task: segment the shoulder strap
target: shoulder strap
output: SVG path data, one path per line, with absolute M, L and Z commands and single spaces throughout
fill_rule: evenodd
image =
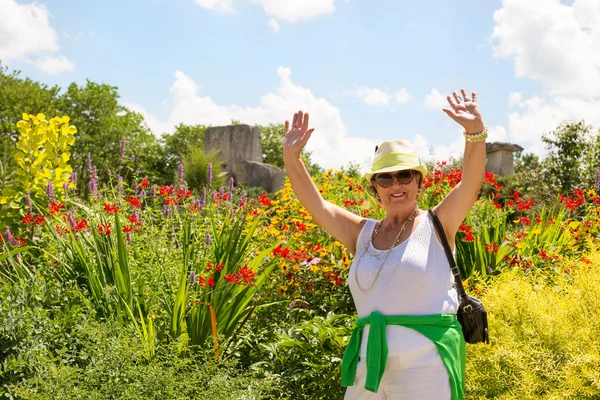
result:
M 445 233 L 441 224 L 438 218 L 432 210 L 433 209 L 429 209 L 428 212 L 434 224 L 436 230 L 439 236 L 443 246 L 450 265 L 451 270 L 454 276 L 456 286 L 458 293 L 460 297 L 460 303 L 466 301 L 467 297 L 462 281 L 459 268 L 457 266 L 453 255 L 447 240 Z

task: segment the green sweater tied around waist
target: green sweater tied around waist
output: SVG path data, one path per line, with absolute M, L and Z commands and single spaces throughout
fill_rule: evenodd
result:
M 377 393 L 385 368 L 388 354 L 386 335 L 386 325 L 399 325 L 413 329 L 431 340 L 435 345 L 449 374 L 452 400 L 462 400 L 464 392 L 465 364 L 465 343 L 461 326 L 455 314 L 439 314 L 419 316 L 386 316 L 373 311 L 369 316 L 355 320 L 355 327 L 343 358 L 341 367 L 342 379 L 342 386 L 346 387 L 354 385 L 357 365 L 360 355 L 362 333 L 365 326 L 370 323 L 370 328 L 368 336 L 366 360 L 366 378 L 365 389 Z

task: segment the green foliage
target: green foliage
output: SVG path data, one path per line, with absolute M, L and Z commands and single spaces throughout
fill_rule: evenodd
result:
M 202 147 L 195 147 L 190 149 L 188 153 L 183 157 L 184 177 L 190 188 L 198 192 L 200 192 L 204 187 L 208 187 L 208 163 L 212 164 L 212 183 L 211 188 L 216 189 L 225 185 L 225 180 L 227 173 L 223 171 L 222 162 L 216 149 L 206 155 Z
M 575 123 L 563 123 L 558 128 L 542 138 L 550 153 L 543 162 L 546 179 L 556 183 L 561 193 L 569 193 L 576 189 L 584 189 L 593 187 L 597 170 L 600 169 L 600 138 L 598 134 L 592 136 L 592 127 L 582 121 Z
M 271 380 L 275 378 L 274 395 L 282 399 L 313 399 L 317 398 L 342 399 L 344 390 L 341 386 L 341 378 L 340 371 L 342 358 L 352 330 L 353 317 L 341 314 L 328 313 L 325 317 L 315 315 L 311 312 L 305 311 L 306 319 L 287 328 L 285 326 L 277 329 L 275 339 L 270 343 L 261 343 L 256 359 L 261 360 L 250 366 L 260 376 L 265 376 Z
M 597 342 L 597 336 L 600 331 L 600 254 L 596 253 L 594 260 L 595 268 L 586 268 L 583 263 L 570 277 L 558 277 L 548 285 L 545 275 L 524 276 L 521 272 L 515 271 L 503 273 L 483 289 L 483 294 L 479 294 L 488 311 L 491 345 L 481 345 L 467 346 L 466 399 L 600 399 L 600 388 L 598 371 L 600 371 L 600 349 Z
M 175 127 L 175 130 L 172 134 L 164 133 L 161 140 L 163 144 L 164 152 L 164 157 L 165 167 L 167 171 L 176 171 L 177 166 L 187 156 L 191 156 L 191 154 L 199 151 L 203 151 L 204 147 L 204 133 L 207 126 L 201 125 L 186 125 L 181 123 Z M 173 176 L 168 176 L 165 183 L 169 183 L 173 181 Z
M 116 171 L 121 164 L 120 154 L 121 138 L 126 137 L 126 156 L 127 160 L 134 154 L 136 168 L 145 172 L 153 182 L 161 178 L 166 174 L 162 160 L 162 149 L 154 134 L 146 127 L 142 114 L 130 111 L 119 103 L 119 95 L 116 87 L 105 84 L 99 84 L 88 80 L 85 86 L 80 86 L 75 83 L 71 84 L 62 96 L 58 99 L 59 109 L 66 114 L 72 116 L 72 122 L 79 128 L 80 134 L 78 139 L 73 147 L 73 167 L 80 179 L 80 191 L 86 190 L 86 184 L 89 179 L 87 167 L 87 155 L 91 152 L 93 162 L 99 173 L 100 182 L 108 182 L 107 170 Z M 133 178 L 133 171 L 120 171 L 126 182 L 132 183 Z

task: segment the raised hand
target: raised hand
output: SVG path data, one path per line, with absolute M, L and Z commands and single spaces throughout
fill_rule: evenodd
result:
M 289 121 L 285 120 L 285 134 L 283 146 L 284 155 L 285 153 L 296 156 L 299 156 L 302 151 L 315 128 L 308 128 L 309 124 L 309 114 L 298 111 L 294 115 L 291 127 Z
M 452 109 L 443 109 L 444 112 L 451 118 L 461 125 L 465 130 L 467 134 L 472 134 L 482 132 L 484 129 L 484 125 L 477 100 L 475 92 L 472 92 L 471 98 L 468 97 L 465 89 L 461 89 L 462 99 L 461 99 L 456 91 L 453 92 L 453 97 L 447 95 L 447 99 Z

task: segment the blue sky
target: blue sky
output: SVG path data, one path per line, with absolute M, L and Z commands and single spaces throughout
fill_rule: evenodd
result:
M 585 119 L 599 127 L 596 104 L 600 90 L 598 49 L 600 8 L 594 0 L 559 1 L 555 0 L 467 0 L 459 3 L 439 0 L 412 2 L 396 0 L 146 0 L 88 2 L 56 0 L 26 1 L 0 0 L 4 16 L 0 16 L 0 36 L 9 39 L 0 44 L 0 60 L 36 80 L 65 87 L 71 82 L 85 83 L 85 78 L 118 86 L 123 104 L 145 115 L 149 125 L 157 135 L 179 123 L 225 124 L 232 119 L 261 124 L 282 122 L 299 108 L 311 111 L 316 131 L 308 145 L 318 163 L 326 167 L 338 167 L 352 161 L 367 163 L 375 144 L 387 139 L 408 139 L 425 159 L 433 147 L 437 159 L 461 154 L 464 146 L 459 127 L 441 111 L 440 97 L 462 87 L 478 92 L 485 123 L 490 127 L 490 139 L 519 144 L 528 151 L 544 154 L 539 137 L 565 119 Z

